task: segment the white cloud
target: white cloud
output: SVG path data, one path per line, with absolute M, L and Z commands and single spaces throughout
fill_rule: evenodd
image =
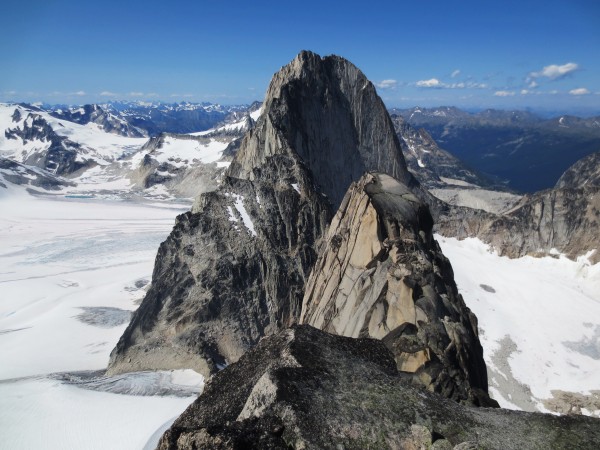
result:
M 73 95 L 80 96 L 85 96 L 86 94 L 86 92 L 81 90 L 80 91 L 74 92 Z
M 538 84 L 535 80 L 531 80 L 528 85 L 529 88 L 532 89 L 537 87 L 538 85 Z
M 494 96 L 503 97 L 507 97 L 516 95 L 514 91 L 510 91 L 500 90 L 501 91 L 496 91 L 494 94 Z
M 488 87 L 488 85 L 484 83 L 470 82 L 464 83 L 466 82 L 450 83 L 450 84 L 442 82 L 435 78 L 427 80 L 420 80 L 415 83 L 416 86 L 422 88 L 449 89 L 463 89 L 467 88 L 476 89 L 484 89 Z
M 455 78 L 460 75 L 461 71 L 458 69 L 457 69 L 453 71 L 451 75 L 452 78 Z
M 530 91 L 526 89 L 523 89 L 520 91 L 521 95 L 526 95 L 530 93 Z
M 142 92 L 131 92 L 127 95 L 133 97 L 143 97 L 144 95 L 144 93 Z
M 554 65 L 556 64 L 545 66 L 540 72 L 532 72 L 528 75 L 532 78 L 546 77 L 552 80 L 559 79 L 564 77 L 579 69 L 579 65 L 575 63 L 570 62 L 562 65 Z
M 488 85 L 484 83 L 481 83 L 469 82 L 466 87 L 471 88 L 484 89 L 488 88 Z
M 590 94 L 590 91 L 588 89 L 584 88 L 578 88 L 569 91 L 569 94 L 577 96 L 582 95 L 586 95 Z
M 104 91 L 100 93 L 100 96 L 114 97 L 118 95 L 117 94 L 109 91 Z
M 377 88 L 384 89 L 394 89 L 397 85 L 397 81 L 393 79 L 385 79 L 387 80 L 383 80 L 380 82 L 375 84 Z
M 444 84 L 437 79 L 436 78 L 432 78 L 428 80 L 421 80 L 416 82 L 416 86 L 418 87 L 431 88 L 440 88 L 444 86 Z

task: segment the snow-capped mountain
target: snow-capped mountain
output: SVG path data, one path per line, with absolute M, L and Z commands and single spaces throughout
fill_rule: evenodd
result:
M 20 170 L 36 171 L 50 178 L 60 176 L 67 177 L 72 181 L 60 184 L 68 190 L 84 194 L 101 191 L 118 191 L 124 194 L 131 191 L 141 191 L 164 198 L 171 196 L 194 197 L 205 190 L 213 187 L 223 169 L 236 151 L 237 142 L 253 125 L 260 112 L 260 103 L 244 111 L 237 107 L 215 128 L 198 132 L 191 135 L 162 132 L 154 138 L 134 137 L 142 133 L 121 118 L 96 105 L 87 105 L 80 108 L 47 110 L 28 105 L 0 104 L 0 156 L 21 164 Z M 196 105 L 181 105 L 165 109 L 171 111 L 197 111 Z M 203 104 L 202 111 L 215 111 L 223 114 L 227 111 L 220 106 Z M 203 182 L 193 182 L 194 177 L 199 178 Z M 13 183 L 23 178 L 12 177 Z
M 155 136 L 162 132 L 177 133 L 192 133 L 210 129 L 225 121 L 235 121 L 249 109 L 248 105 L 223 106 L 218 104 L 204 103 L 193 103 L 185 102 L 169 104 L 160 102 L 111 102 L 100 106 L 128 123 L 129 125 L 145 131 L 150 136 Z
M 75 184 L 63 178 L 55 175 L 47 171 L 34 166 L 28 166 L 0 156 L 0 196 L 2 193 L 2 189 L 11 189 L 15 186 L 23 186 L 27 188 L 38 188 L 49 191 L 53 191 L 74 185 Z
M 128 137 L 147 137 L 147 132 L 128 123 L 124 118 L 120 117 L 120 113 L 114 114 L 109 110 L 107 111 L 102 107 L 95 104 L 87 104 L 82 106 L 65 109 L 60 108 L 49 110 L 50 114 L 54 117 L 76 123 L 81 125 L 85 125 L 91 122 L 98 124 L 104 131 L 117 134 Z
M 24 164 L 40 167 L 57 175 L 70 175 L 97 165 L 106 166 L 117 159 L 137 150 L 147 140 L 144 138 L 133 138 L 107 132 L 101 125 L 90 121 L 83 125 L 64 119 L 60 119 L 43 110 L 27 105 L 18 105 L 0 104 L 0 155 Z

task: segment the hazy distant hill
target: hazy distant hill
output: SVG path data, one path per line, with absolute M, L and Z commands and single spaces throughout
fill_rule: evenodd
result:
M 407 109 L 393 109 L 389 112 L 401 116 L 412 126 L 425 129 L 441 147 L 449 151 L 468 165 L 485 174 L 507 180 L 509 188 L 526 192 L 532 192 L 552 187 L 564 171 L 578 160 L 589 154 L 600 150 L 600 117 L 582 118 L 571 116 L 562 116 L 550 119 L 544 119 L 526 111 L 513 111 L 487 110 L 477 113 L 469 113 L 453 107 L 425 108 L 415 108 Z

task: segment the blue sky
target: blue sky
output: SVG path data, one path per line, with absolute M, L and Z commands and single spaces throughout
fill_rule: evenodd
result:
M 397 1 L 332 2 L 307 0 L 289 4 L 271 1 L 114 1 L 90 2 L 65 0 L 4 2 L 0 30 L 0 101 L 39 101 L 74 104 L 112 100 L 210 101 L 233 105 L 262 99 L 272 74 L 304 48 L 324 55 L 334 53 L 352 60 L 378 87 L 379 93 L 389 107 L 452 105 L 470 108 L 500 107 L 592 112 L 600 114 L 600 1 L 548 1 Z

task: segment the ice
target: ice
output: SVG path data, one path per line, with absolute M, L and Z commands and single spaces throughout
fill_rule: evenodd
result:
M 150 437 L 168 420 L 178 415 L 193 401 L 195 397 L 162 397 L 122 395 L 83 389 L 54 380 L 44 379 L 24 379 L 16 381 L 0 381 L 0 430 L 2 430 L 1 449 L 26 449 L 63 450 L 67 449 L 106 450 L 136 450 L 144 448 Z
M 530 389 L 530 403 L 541 409 L 541 400 L 552 397 L 552 390 L 585 393 L 600 389 L 600 358 L 596 348 L 600 348 L 600 264 L 591 265 L 585 255 L 573 262 L 563 256 L 538 258 L 526 257 L 515 259 L 500 257 L 477 239 L 458 240 L 436 236 L 443 251 L 451 261 L 459 291 L 478 318 L 482 345 L 486 362 L 494 377 L 515 377 L 511 389 L 520 389 L 514 384 L 519 383 Z M 505 349 L 507 366 L 503 371 L 499 366 L 498 353 L 509 338 L 515 345 L 515 351 Z M 495 387 L 503 401 L 511 403 L 510 390 L 502 391 Z
M 241 217 L 245 226 L 250 232 L 253 236 L 257 236 L 252 220 L 249 215 L 245 208 L 243 203 L 244 199 L 243 196 L 237 194 L 233 194 L 235 201 L 234 205 Z
M 218 161 L 222 156 L 223 150 L 227 147 L 228 143 L 219 141 L 214 139 L 208 139 L 208 142 L 203 143 L 193 140 L 178 139 L 173 137 L 166 137 L 161 151 L 156 155 L 151 155 L 161 162 L 168 162 L 176 166 L 180 166 L 184 165 L 186 161 L 189 162 L 196 160 L 206 163 L 210 163 Z M 179 162 L 176 160 L 182 160 Z
M 234 206 L 236 210 L 241 218 L 244 225 L 253 236 L 257 236 L 253 222 L 244 206 L 244 197 L 238 194 L 226 193 L 225 196 L 229 197 L 233 197 L 234 201 Z M 236 223 L 239 221 L 233 210 L 231 206 L 227 206 L 227 209 L 229 217 L 229 221 Z
M 127 324 L 127 319 L 144 295 L 144 287 L 150 278 L 158 246 L 171 230 L 176 215 L 188 208 L 180 205 L 56 197 L 33 197 L 15 185 L 2 190 L 0 201 L 0 365 L 0 449 L 42 448 L 47 449 L 141 449 L 160 428 L 182 412 L 202 388 L 203 378 L 193 371 L 147 372 L 107 378 L 102 375 L 112 350 Z
M 255 121 L 257 121 L 260 116 L 261 116 L 263 108 L 262 107 L 258 109 L 250 114 L 250 117 Z

